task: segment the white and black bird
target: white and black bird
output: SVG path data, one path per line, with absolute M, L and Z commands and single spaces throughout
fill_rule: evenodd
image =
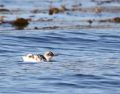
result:
M 49 62 L 53 57 L 54 56 L 53 52 L 49 51 L 47 52 L 45 52 L 44 55 L 38 54 L 28 54 L 24 56 L 22 56 L 23 61 L 26 62 L 40 62 L 45 61 Z

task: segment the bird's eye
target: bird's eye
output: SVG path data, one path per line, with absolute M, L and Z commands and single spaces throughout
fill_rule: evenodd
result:
M 52 52 L 47 55 L 52 56 L 54 55 L 54 54 Z
M 49 56 L 50 56 L 50 53 L 46 54 Z

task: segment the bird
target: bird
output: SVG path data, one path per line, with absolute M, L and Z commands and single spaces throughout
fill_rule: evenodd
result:
M 31 53 L 24 56 L 22 56 L 23 61 L 26 62 L 39 62 L 48 61 L 46 62 L 52 61 L 50 60 L 54 57 L 52 56 L 56 56 L 52 53 L 54 52 L 48 51 L 43 54 L 45 55 L 37 54 L 31 54 Z

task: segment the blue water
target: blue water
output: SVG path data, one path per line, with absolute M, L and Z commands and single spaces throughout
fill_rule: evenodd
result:
M 0 0 L 0 3 L 5 5 L 5 7 L 12 10 L 10 13 L 0 13 L 0 15 L 4 15 L 6 16 L 5 20 L 15 19 L 15 17 L 24 17 L 26 18 L 32 16 L 34 21 L 30 23 L 28 27 L 24 30 L 15 30 L 8 24 L 0 24 L 0 94 L 120 94 L 120 23 L 110 23 L 108 22 L 104 23 L 94 22 L 90 27 L 88 22 L 81 21 L 81 19 L 85 19 L 84 20 L 93 18 L 98 19 L 116 17 L 116 14 L 116 13 L 109 12 L 101 13 L 101 16 L 94 13 L 87 12 L 72 12 L 57 14 L 49 16 L 47 12 L 43 13 L 37 13 L 35 14 L 31 13 L 31 10 L 42 8 L 42 9 L 47 8 L 43 6 L 45 5 L 48 9 L 49 4 L 48 0 L 25 0 L 24 3 L 18 0 Z M 29 53 L 38 54 L 43 54 L 47 51 L 51 51 L 58 55 L 55 56 L 51 62 L 36 63 L 32 62 L 23 62 L 21 57 Z M 66 3 L 61 0 L 56 1 L 53 5 L 57 6 L 62 3 L 68 5 L 69 7 L 73 4 L 77 4 L 72 2 L 70 0 L 66 0 Z M 87 0 L 88 1 L 86 4 L 86 0 L 78 0 L 78 1 L 82 2 L 83 6 L 92 6 L 96 4 L 90 1 L 92 0 Z M 40 18 L 54 19 L 51 21 L 45 21 L 35 22 L 35 20 Z M 36 26 L 42 29 L 37 30 L 32 29 Z M 53 27 L 56 26 L 60 26 L 59 28 L 55 28 L 51 29 L 49 27 Z M 14 11 L 18 8 L 19 11 Z M 120 15 L 118 11 L 117 16 Z M 43 27 L 48 27 L 44 29 Z
M 34 31 L 30 30 L 18 31 L 0 32 L 0 89 L 0 93 L 3 94 L 119 94 L 120 92 L 119 88 L 120 86 L 120 47 L 120 35 L 118 30 L 93 30 L 95 29 L 89 30 L 83 29 L 81 30 L 47 30 L 41 31 L 43 30 Z M 30 53 L 43 53 L 48 50 L 50 50 L 59 55 L 54 57 L 52 62 L 36 63 L 29 63 L 23 62 L 21 56 Z

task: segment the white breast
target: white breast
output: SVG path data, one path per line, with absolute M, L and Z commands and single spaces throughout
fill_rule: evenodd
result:
M 41 62 L 43 60 L 40 60 L 40 58 L 34 56 L 34 58 L 26 56 L 22 56 L 23 61 L 26 62 Z

